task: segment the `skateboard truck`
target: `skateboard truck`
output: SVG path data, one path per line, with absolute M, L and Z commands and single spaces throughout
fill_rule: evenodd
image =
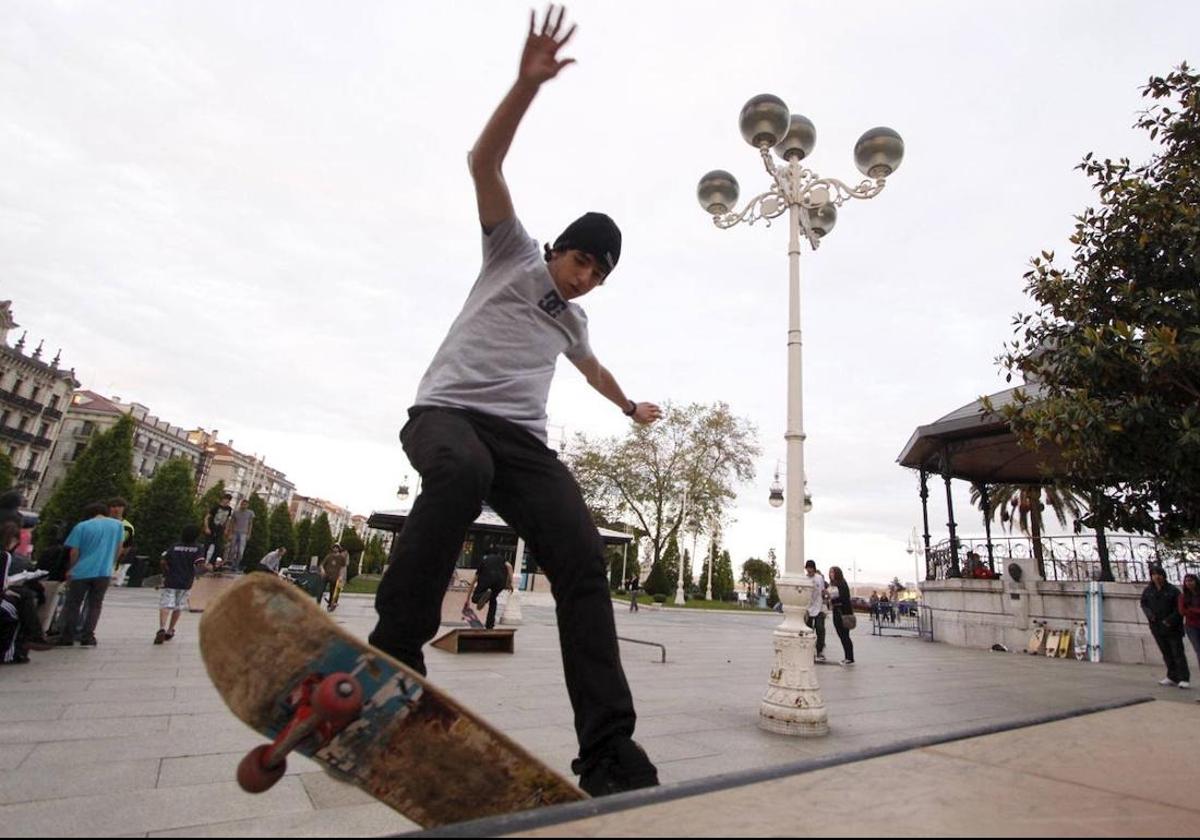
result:
M 238 766 L 237 780 L 242 789 L 251 793 L 261 793 L 272 787 L 286 772 L 286 755 L 308 741 L 313 742 L 314 751 L 324 746 L 360 714 L 363 704 L 363 690 L 359 680 L 349 673 L 338 672 L 329 675 L 311 674 L 299 683 L 289 696 L 288 705 L 292 710 L 292 717 L 271 743 L 258 746 L 245 755 Z

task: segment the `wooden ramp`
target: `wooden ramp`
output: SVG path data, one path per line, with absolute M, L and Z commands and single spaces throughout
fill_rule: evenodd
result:
M 461 628 L 452 630 L 430 643 L 435 647 L 453 653 L 514 653 L 514 638 L 516 630 L 512 628 L 487 629 Z
M 1148 702 L 1138 699 L 908 740 L 885 746 L 818 758 L 448 826 L 405 836 L 456 837 L 633 837 L 830 836 L 875 837 L 910 836 L 1120 836 L 1195 837 L 1200 811 L 1193 787 L 1200 765 L 1191 734 L 1200 731 L 1200 705 L 1188 702 Z

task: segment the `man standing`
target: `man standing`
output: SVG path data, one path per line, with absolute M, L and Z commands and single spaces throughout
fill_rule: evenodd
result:
M 219 504 L 213 505 L 206 516 L 204 521 L 205 547 L 205 558 L 208 563 L 215 565 L 219 557 L 223 559 L 223 551 L 226 534 L 233 512 L 231 504 L 232 494 L 224 493 Z
M 103 602 L 124 537 L 124 530 L 120 521 L 107 516 L 108 509 L 102 502 L 87 506 L 84 512 L 85 519 L 73 528 L 64 544 L 70 549 L 70 565 L 68 573 L 68 593 L 62 617 L 59 645 L 70 646 L 74 644 L 74 637 L 81 607 L 86 598 L 88 608 L 81 634 L 80 643 L 85 646 L 96 646 L 95 630 L 101 613 Z
M 826 581 L 817 569 L 815 561 L 807 560 L 805 566 L 805 573 L 809 578 L 812 585 L 810 601 L 805 618 L 806 624 L 816 632 L 816 651 L 814 657 L 814 662 L 825 662 L 827 658 L 822 654 L 825 647 L 825 619 Z
M 517 79 L 486 125 L 469 157 L 483 236 L 483 265 L 463 308 L 425 374 L 400 437 L 407 456 L 422 477 L 423 487 L 397 540 L 393 558 L 375 599 L 380 619 L 369 640 L 424 675 L 423 645 L 438 631 L 441 605 L 467 530 L 486 502 L 534 549 L 555 598 L 566 685 L 573 708 L 580 755 L 572 766 L 588 794 L 600 795 L 657 784 L 656 768 L 632 737 L 637 716 L 620 659 L 602 541 L 573 476 L 546 444 L 546 402 L 558 355 L 565 354 L 590 385 L 634 421 L 645 425 L 661 417 L 657 405 L 630 400 L 589 345 L 586 313 L 574 301 L 602 284 L 615 268 L 621 253 L 621 232 L 609 216 L 591 212 L 571 223 L 543 253 L 517 218 L 501 167 L 519 124 L 541 88 L 574 60 L 557 57 L 575 29 L 563 30 L 564 10 L 551 7 L 538 31 L 532 14 Z M 594 102 L 558 128 L 564 141 L 597 117 Z M 568 173 L 546 170 L 568 204 L 575 202 Z
M 1180 591 L 1166 580 L 1165 573 L 1161 566 L 1153 565 L 1149 567 L 1150 583 L 1141 595 L 1141 607 L 1146 617 L 1153 637 L 1160 648 L 1167 670 L 1167 676 L 1159 682 L 1165 686 L 1177 686 L 1185 689 L 1190 688 L 1190 671 L 1184 647 L 1184 626 L 1183 617 L 1178 608 Z
M 232 539 L 230 549 L 230 562 L 236 569 L 241 567 L 245 549 L 252 531 L 255 515 L 254 511 L 250 508 L 248 500 L 244 499 L 239 502 L 238 509 L 231 514 L 232 528 Z
M 320 603 L 322 597 L 327 590 L 329 594 L 328 609 L 331 612 L 337 608 L 340 592 L 339 583 L 349 561 L 349 553 L 339 544 L 334 544 L 329 554 L 321 561 L 320 570 L 324 582 L 321 591 L 317 596 L 317 602 Z

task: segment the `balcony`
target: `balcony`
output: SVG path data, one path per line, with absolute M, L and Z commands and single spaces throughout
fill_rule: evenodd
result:
M 37 438 L 31 433 L 14 428 L 5 426 L 0 426 L 0 438 L 11 440 L 26 444 L 31 443 Z
M 56 409 L 47 407 L 43 409 L 43 415 L 48 418 L 56 421 L 62 419 L 63 413 Z
M 48 449 L 53 446 L 53 442 L 51 439 L 41 436 L 35 436 L 31 442 L 31 445 L 35 448 L 44 449 Z
M 0 388 L 0 401 L 8 404 L 36 414 L 41 412 L 46 407 L 37 401 L 24 397 L 19 396 L 15 393 L 9 390 Z

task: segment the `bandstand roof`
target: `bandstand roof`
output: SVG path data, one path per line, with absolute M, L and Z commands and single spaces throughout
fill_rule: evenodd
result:
M 918 426 L 896 461 L 902 466 L 942 475 L 946 466 L 951 477 L 981 483 L 1043 484 L 1060 476 L 1061 460 L 1057 447 L 1044 446 L 1036 450 L 1026 449 L 1019 443 L 1000 410 L 1013 402 L 1017 388 L 1011 388 L 989 396 L 994 410 L 985 412 L 982 399 L 976 400 L 927 425 Z M 1042 392 L 1037 383 L 1020 386 L 1029 397 L 1037 399 Z

